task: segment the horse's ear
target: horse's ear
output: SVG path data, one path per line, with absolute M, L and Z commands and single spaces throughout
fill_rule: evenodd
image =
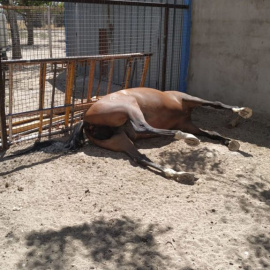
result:
M 75 125 L 72 133 L 70 137 L 67 142 L 66 142 L 64 146 L 66 149 L 73 150 L 77 150 L 77 149 L 82 147 L 83 146 L 85 141 L 83 132 L 84 126 L 84 122 L 81 122 Z

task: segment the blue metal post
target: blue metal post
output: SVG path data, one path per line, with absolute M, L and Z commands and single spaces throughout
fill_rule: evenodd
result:
M 180 73 L 179 91 L 184 92 L 188 91 L 187 90 L 187 81 L 188 73 L 189 57 L 190 43 L 191 23 L 191 22 L 192 0 L 184 0 L 184 4 L 189 6 L 189 9 L 184 9 L 183 12 L 182 36 L 181 52 Z

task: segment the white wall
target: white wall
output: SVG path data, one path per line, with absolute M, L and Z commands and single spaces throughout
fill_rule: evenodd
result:
M 215 100 L 219 100 L 225 103 L 242 106 L 243 105 L 252 107 L 254 111 L 270 113 L 270 0 L 193 0 L 192 16 L 191 49 L 188 84 L 188 94 L 195 95 L 206 99 Z

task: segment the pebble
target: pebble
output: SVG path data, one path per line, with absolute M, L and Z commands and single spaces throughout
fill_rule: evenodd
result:
M 206 155 L 207 158 L 212 158 L 213 157 L 213 153 L 209 152 L 207 152 Z
M 19 186 L 18 187 L 18 191 L 23 191 L 25 189 L 23 187 Z

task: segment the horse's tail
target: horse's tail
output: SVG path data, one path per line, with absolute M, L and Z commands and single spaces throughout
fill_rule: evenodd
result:
M 68 141 L 64 144 L 64 148 L 68 149 L 69 150 L 75 150 L 83 146 L 85 141 L 83 132 L 84 126 L 84 122 L 80 122 L 74 126 L 74 129 L 72 134 Z M 31 146 L 23 150 L 16 151 L 16 152 L 6 157 L 5 158 L 9 159 L 17 156 L 21 156 L 33 152 L 39 151 L 56 143 L 58 143 L 56 141 L 52 140 L 47 140 L 49 141 L 38 142 L 40 141 L 35 142 L 34 145 Z
M 84 122 L 82 121 L 74 126 L 74 129 L 71 135 L 71 136 L 65 144 L 64 147 L 67 149 L 71 150 L 75 150 L 82 147 L 84 144 L 85 140 L 83 130 L 84 132 Z

